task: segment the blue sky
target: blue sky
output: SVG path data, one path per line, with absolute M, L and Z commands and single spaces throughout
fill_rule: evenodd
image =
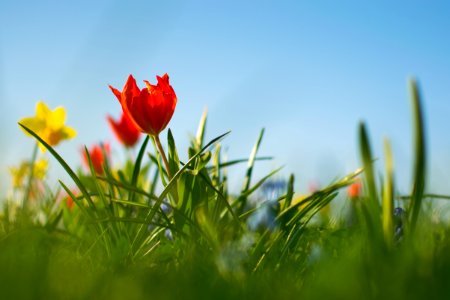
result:
M 18 130 L 17 121 L 22 117 L 34 114 L 35 103 L 42 99 L 52 107 L 63 105 L 68 109 L 68 124 L 76 128 L 79 134 L 76 139 L 62 144 L 57 148 L 72 166 L 79 165 L 79 146 L 106 140 L 113 141 L 116 152 L 120 152 L 105 120 L 105 114 L 120 115 L 120 106 L 106 85 L 111 84 L 120 89 L 131 72 L 140 83 L 145 79 L 155 82 L 155 75 L 169 74 L 179 102 L 169 127 L 173 130 L 180 152 L 185 156 L 189 133 L 194 133 L 203 108 L 208 107 L 209 115 L 207 137 L 212 138 L 228 130 L 233 132 L 224 142 L 230 159 L 248 156 L 261 128 L 267 128 L 260 155 L 274 155 L 275 161 L 260 163 L 256 169 L 258 177 L 279 165 L 286 165 L 282 174 L 294 173 L 298 179 L 298 190 L 303 190 L 312 180 L 324 184 L 357 168 L 359 164 L 356 135 L 358 122 L 363 119 L 367 122 L 376 156 L 382 158 L 382 139 L 386 136 L 392 139 L 398 182 L 405 193 L 409 185 L 411 166 L 411 124 L 407 78 L 417 76 L 424 98 L 430 158 L 430 186 L 433 191 L 450 194 L 450 141 L 448 131 L 450 127 L 450 94 L 447 89 L 450 82 L 450 5 L 444 1 L 299 1 L 104 1 L 0 1 L 0 106 L 3 116 L 0 120 L 0 172 L 3 190 L 8 182 L 6 167 L 30 156 L 33 142 Z M 54 160 L 52 165 L 53 179 L 65 175 Z M 236 188 L 244 172 L 237 168 L 233 173 Z

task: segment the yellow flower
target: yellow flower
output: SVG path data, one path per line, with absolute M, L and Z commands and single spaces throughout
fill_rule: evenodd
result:
M 15 188 L 21 187 L 25 178 L 29 175 L 30 167 L 30 162 L 24 161 L 17 167 L 9 167 L 9 171 L 12 177 L 13 185 L 14 189 Z M 40 179 L 44 179 L 47 172 L 48 166 L 48 161 L 45 159 L 41 159 L 36 161 L 33 167 L 33 174 L 34 178 Z
M 40 179 L 44 179 L 45 176 L 47 172 L 48 166 L 48 160 L 44 159 L 41 159 L 37 161 L 36 160 L 33 171 L 33 176 L 36 178 Z
M 39 101 L 36 105 L 36 116 L 23 118 L 19 123 L 32 130 L 38 135 L 47 143 L 52 146 L 56 146 L 61 141 L 67 139 L 71 139 L 75 137 L 77 133 L 73 128 L 65 126 L 66 112 L 63 107 L 58 107 L 51 111 L 48 106 L 43 101 Z M 39 144 L 40 150 L 45 151 L 45 147 L 41 144 Z

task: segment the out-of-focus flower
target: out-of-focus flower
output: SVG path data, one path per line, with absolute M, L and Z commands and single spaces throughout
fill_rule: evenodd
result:
M 267 181 L 262 185 L 261 189 L 263 196 L 266 200 L 273 201 L 277 201 L 278 198 L 286 191 L 287 185 L 286 181 L 282 180 L 273 180 L 271 181 Z
M 308 186 L 308 191 L 312 194 L 316 192 L 320 189 L 320 184 L 316 181 L 311 181 Z
M 165 230 L 164 236 L 165 234 L 165 236 L 169 241 L 173 241 L 174 238 L 173 237 L 172 231 L 168 228 Z
M 69 210 L 72 210 L 75 204 L 75 203 L 72 197 L 70 196 L 69 195 L 66 199 L 66 205 Z
M 394 210 L 394 237 L 395 241 L 400 242 L 403 236 L 403 226 L 406 215 L 405 211 L 400 207 L 396 207 Z
M 348 195 L 351 199 L 355 199 L 361 196 L 361 192 L 362 186 L 361 182 L 359 180 L 357 181 L 356 181 L 349 186 L 347 191 Z
M 158 82 L 157 85 L 153 85 L 146 81 L 147 88 L 140 90 L 131 74 L 121 92 L 110 85 L 111 89 L 118 99 L 122 107 L 124 113 L 132 120 L 139 130 L 150 135 L 157 136 L 168 124 L 174 112 L 177 102 L 177 97 L 172 87 L 169 83 L 169 77 L 166 73 L 162 77 L 156 76 Z
M 93 145 L 88 151 L 95 171 L 97 175 L 103 175 L 104 171 L 103 170 L 103 165 L 105 161 L 106 158 L 104 157 L 102 147 L 103 147 L 107 156 L 111 155 L 110 154 L 110 147 L 109 143 L 106 143 L 102 145 L 97 144 Z M 82 149 L 82 155 L 84 163 L 87 168 L 89 168 L 89 163 L 88 158 L 84 149 Z
M 286 181 L 282 180 L 272 180 L 264 183 L 261 188 L 261 197 L 250 203 L 257 209 L 249 218 L 247 222 L 251 230 L 256 230 L 261 227 L 273 229 L 277 226 L 275 219 L 280 207 L 278 200 L 279 197 L 283 195 L 286 191 Z
M 66 112 L 64 108 L 60 106 L 51 111 L 43 101 L 39 101 L 36 105 L 36 115 L 32 117 L 27 117 L 20 120 L 19 123 L 32 130 L 51 146 L 57 146 L 62 140 L 75 138 L 76 132 L 72 127 L 65 126 Z M 45 147 L 41 144 L 39 144 L 41 151 L 45 151 Z M 28 135 L 30 133 L 24 132 Z
M 111 116 L 107 116 L 107 120 L 112 130 L 119 141 L 121 143 L 127 147 L 132 147 L 136 144 L 139 139 L 140 135 L 140 131 L 139 130 L 125 113 L 122 113 L 120 120 L 116 121 Z
M 23 162 L 17 167 L 9 167 L 9 171 L 12 178 L 13 187 L 16 188 L 22 186 L 23 181 L 27 174 L 30 168 L 28 162 Z
M 12 177 L 13 185 L 14 189 L 15 188 L 21 187 L 25 178 L 29 176 L 30 166 L 30 162 L 24 161 L 17 167 L 9 167 L 9 171 Z M 40 180 L 44 179 L 47 172 L 48 166 L 48 161 L 45 159 L 41 159 L 36 161 L 33 167 L 33 177 Z

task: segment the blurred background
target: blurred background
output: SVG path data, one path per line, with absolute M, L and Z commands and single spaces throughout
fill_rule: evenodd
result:
M 4 195 L 10 184 L 7 168 L 31 157 L 33 141 L 19 130 L 17 122 L 21 117 L 34 115 L 36 101 L 43 100 L 53 108 L 62 104 L 68 111 L 67 124 L 78 131 L 77 138 L 59 145 L 57 149 L 72 167 L 80 165 L 80 147 L 103 141 L 112 141 L 113 155 L 121 156 L 122 152 L 104 118 L 108 114 L 118 117 L 121 111 L 119 103 L 109 89 L 108 83 L 121 90 L 128 75 L 133 74 L 142 87 L 144 78 L 156 83 L 155 75 L 168 74 L 178 97 L 178 105 L 169 127 L 173 131 L 181 157 L 185 159 L 190 134 L 195 134 L 199 118 L 207 106 L 209 112 L 207 140 L 229 130 L 233 133 L 223 141 L 229 159 L 248 157 L 262 127 L 266 128 L 260 155 L 276 157 L 273 161 L 259 163 L 255 170 L 258 178 L 280 165 L 285 166 L 279 177 L 294 173 L 297 178 L 297 191 L 305 191 L 311 183 L 321 186 L 358 168 L 357 125 L 361 119 L 367 122 L 378 165 L 383 166 L 382 140 L 385 136 L 392 139 L 397 181 L 402 192 L 408 192 L 411 172 L 412 148 L 409 93 L 406 82 L 411 75 L 418 78 L 424 100 L 429 154 L 429 191 L 450 194 L 450 95 L 448 88 L 450 81 L 450 4 L 445 1 L 335 1 L 19 1 L 0 1 L 0 194 Z M 245 170 L 237 168 L 232 171 L 231 189 L 239 189 Z M 51 160 L 50 180 L 67 177 L 55 160 Z

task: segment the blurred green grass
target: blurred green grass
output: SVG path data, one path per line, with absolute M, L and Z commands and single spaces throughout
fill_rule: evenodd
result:
M 203 114 L 196 137 L 192 137 L 188 161 L 181 162 L 170 129 L 167 144 L 170 170 L 165 169 L 158 151 L 150 152 L 147 148 L 149 137 L 143 142 L 137 156 L 117 169 L 112 169 L 107 160 L 100 175 L 93 167 L 93 160 L 86 151 L 90 172 L 71 168 L 56 151 L 31 130 L 24 128 L 45 146 L 72 178 L 75 185 L 60 182 L 64 195 L 47 187 L 44 182 L 30 175 L 26 185 L 19 187 L 5 201 L 0 217 L 0 299 L 290 299 L 294 298 L 315 299 L 450 299 L 450 233 L 448 220 L 441 216 L 433 204 L 448 196 L 428 194 L 426 188 L 426 142 L 420 96 L 416 81 L 411 81 L 415 161 L 410 195 L 401 195 L 396 191 L 394 179 L 395 161 L 391 154 L 389 140 L 385 145 L 385 174 L 375 174 L 374 165 L 378 161 L 373 157 L 367 126 L 361 122 L 359 129 L 362 168 L 306 195 L 295 195 L 293 174 L 288 181 L 273 180 L 278 168 L 255 182 L 252 170 L 258 161 L 266 158 L 257 155 L 265 130 L 259 135 L 248 159 L 224 160 L 220 142 L 227 134 L 221 135 L 207 143 L 204 139 L 207 115 Z M 228 190 L 227 169 L 239 163 L 248 163 L 240 193 L 234 194 Z M 339 197 L 345 200 L 349 209 L 340 214 L 329 215 L 329 203 Z M 364 190 L 349 197 L 340 191 L 360 180 Z M 69 198 L 75 203 L 74 207 L 66 203 Z

